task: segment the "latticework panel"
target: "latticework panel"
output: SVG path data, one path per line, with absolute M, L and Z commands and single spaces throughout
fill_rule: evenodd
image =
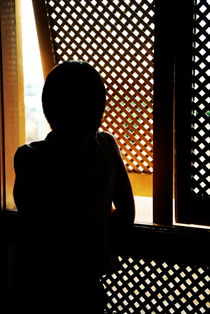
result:
M 143 260 L 145 259 L 136 260 L 132 258 L 120 258 L 122 265 L 122 269 L 117 273 L 110 276 L 106 276 L 102 280 L 109 300 L 107 306 L 107 313 L 139 313 L 143 314 L 150 313 L 154 314 L 159 313 L 178 313 L 182 314 L 191 313 L 210 313 L 210 275 L 208 267 L 200 267 L 178 264 L 171 264 L 154 260 Z
M 121 1 L 117 0 L 111 1 L 104 0 L 100 1 L 93 0 L 89 1 L 85 0 L 79 1 L 49 0 L 46 1 L 56 62 L 60 62 L 71 59 L 78 59 L 87 61 L 97 69 L 103 77 L 107 90 L 107 104 L 101 128 L 113 134 L 116 138 L 120 147 L 126 167 L 130 171 L 152 173 L 153 149 L 153 67 L 154 21 L 154 0 L 127 0 Z
M 205 198 L 210 196 L 210 121 L 209 123 L 210 115 L 210 107 L 209 105 L 210 101 L 209 92 L 210 88 L 209 79 L 209 31 L 210 1 L 208 0 L 197 0 L 195 5 L 194 20 L 194 47 L 193 51 L 194 53 L 193 63 L 194 67 L 193 76 L 193 96 L 192 113 L 193 111 L 192 120 L 192 187 L 193 193 Z

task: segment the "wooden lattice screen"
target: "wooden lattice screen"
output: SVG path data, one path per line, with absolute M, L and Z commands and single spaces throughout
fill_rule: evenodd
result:
M 209 271 L 209 267 L 205 266 L 199 266 L 177 263 L 170 263 L 163 260 L 151 259 L 123 258 L 119 257 L 122 266 L 120 271 L 109 276 L 102 277 L 102 281 L 109 300 L 106 309 L 106 313 L 139 313 L 143 314 L 152 313 L 181 313 L 185 314 L 190 313 L 209 313 L 210 309 L 210 304 L 209 300 L 210 294 L 209 284 L 210 280 Z
M 153 73 L 154 25 L 154 0 L 130 1 L 132 0 L 121 1 L 117 0 L 111 1 L 104 0 L 100 1 L 91 0 L 73 1 L 58 0 L 60 1 L 47 0 L 46 3 L 50 28 L 55 59 L 57 63 L 70 59 L 81 59 L 87 61 L 97 69 L 104 79 L 107 90 L 107 104 L 101 129 L 108 131 L 116 137 L 122 153 L 124 161 L 128 171 L 152 173 L 153 167 Z
M 193 81 L 192 126 L 192 189 L 193 193 L 206 198 L 210 196 L 210 151 L 209 147 L 210 143 L 210 112 L 209 101 L 210 103 L 209 92 L 210 87 L 209 84 L 209 30 L 210 0 L 200 1 L 202 0 L 196 1 L 194 16 L 194 55 L 193 64 L 194 64 Z

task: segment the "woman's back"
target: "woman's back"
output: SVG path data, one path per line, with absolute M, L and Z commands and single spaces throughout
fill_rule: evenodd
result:
M 25 222 L 27 235 L 24 236 L 26 248 L 30 253 L 26 264 L 32 263 L 37 271 L 26 274 L 27 278 L 31 276 L 37 278 L 38 274 L 47 277 L 66 278 L 67 274 L 71 277 L 75 274 L 83 276 L 91 276 L 96 273 L 101 274 L 111 270 L 113 259 L 110 249 L 109 236 L 109 226 L 115 187 L 119 168 L 119 152 L 112 136 L 103 132 L 90 135 L 79 135 L 73 141 L 63 136 L 51 132 L 44 141 L 31 143 L 20 148 L 15 155 L 16 181 L 14 191 L 15 200 L 21 216 Z
M 23 306 L 23 295 L 28 293 L 32 287 L 40 292 L 38 297 L 40 301 L 47 291 L 56 291 L 57 295 L 68 295 L 68 291 L 74 293 L 72 299 L 78 299 L 80 289 L 84 295 L 87 282 L 91 289 L 89 296 L 92 300 L 91 291 L 97 295 L 100 289 L 99 280 L 102 274 L 115 270 L 116 260 L 111 249 L 110 234 L 110 223 L 113 218 L 117 225 L 125 227 L 132 225 L 134 218 L 134 202 L 131 186 L 117 145 L 114 139 L 110 134 L 96 131 L 100 125 L 105 104 L 105 89 L 100 76 L 91 66 L 83 62 L 64 62 L 50 72 L 44 85 L 42 99 L 44 113 L 53 130 L 44 141 L 36 142 L 20 147 L 15 154 L 14 163 L 16 176 L 14 188 L 14 197 L 18 212 L 22 220 L 23 234 L 20 243 L 20 251 L 17 275 L 18 297 Z M 99 314 L 99 311 L 94 312 L 92 302 L 90 312 Z M 114 217 L 112 211 L 112 202 L 115 206 Z M 74 119 L 78 117 L 81 119 L 80 123 Z

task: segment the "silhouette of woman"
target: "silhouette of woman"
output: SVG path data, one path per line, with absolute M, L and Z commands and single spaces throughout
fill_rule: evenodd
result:
M 115 271 L 117 266 L 117 259 L 112 252 L 110 227 L 113 216 L 116 225 L 126 228 L 132 225 L 134 220 L 134 202 L 131 186 L 117 144 L 111 134 L 97 131 L 101 123 L 106 101 L 106 92 L 101 76 L 91 65 L 82 61 L 68 61 L 54 67 L 46 78 L 42 95 L 43 110 L 52 130 L 43 141 L 35 142 L 19 147 L 15 155 L 14 162 L 16 177 L 14 188 L 14 197 L 23 228 L 23 235 L 21 239 L 17 269 L 17 279 L 13 294 L 16 311 L 18 307 L 24 312 L 31 313 L 35 308 L 48 311 L 57 309 L 59 313 L 77 313 L 86 313 L 98 314 L 102 313 L 105 306 L 105 298 L 103 287 L 100 283 L 100 276 Z M 115 211 L 111 210 L 114 203 Z

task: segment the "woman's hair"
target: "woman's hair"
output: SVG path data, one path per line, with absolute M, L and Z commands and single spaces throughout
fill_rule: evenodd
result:
M 89 64 L 83 61 L 67 61 L 56 66 L 49 72 L 44 85 L 42 95 L 42 102 L 44 114 L 52 129 L 56 130 L 63 129 L 79 129 L 85 131 L 97 131 L 100 125 L 104 110 L 106 101 L 106 93 L 103 81 L 99 73 Z

